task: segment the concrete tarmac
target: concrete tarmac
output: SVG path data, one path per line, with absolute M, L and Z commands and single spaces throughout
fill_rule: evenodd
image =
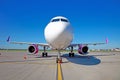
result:
M 0 80 L 56 80 L 56 71 L 57 67 L 55 62 L 56 58 L 54 57 L 46 57 L 44 58 L 31 55 L 27 55 L 27 57 L 25 52 L 2 52 L 2 55 L 0 55 Z M 26 56 L 26 60 L 25 61 L 24 56 Z
M 62 55 L 63 62 L 61 65 L 62 74 L 63 80 L 120 80 L 120 52 L 92 52 L 86 56 L 81 56 L 78 54 L 75 55 L 75 57 L 68 57 L 68 54 L 64 53 Z M 57 71 L 56 56 L 56 52 L 54 52 L 50 53 L 48 57 L 44 57 L 44 58 L 39 55 L 38 56 L 32 55 L 27 55 L 27 52 L 11 51 L 2 51 L 0 57 L 0 80 L 39 80 L 57 80 Z M 26 55 L 26 59 L 24 58 Z
M 77 55 L 73 58 L 64 58 L 64 62 L 66 60 L 67 63 L 63 64 L 62 65 L 62 69 L 64 77 L 64 80 L 120 80 L 120 53 L 118 52 L 108 52 L 110 53 L 102 52 L 93 52 L 95 53 L 90 53 L 88 58 L 88 56 L 79 56 Z

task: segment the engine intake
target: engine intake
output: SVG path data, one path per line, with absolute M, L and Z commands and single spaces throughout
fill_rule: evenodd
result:
M 87 53 L 88 51 L 88 47 L 86 46 L 85 45 L 82 49 L 83 54 L 84 53 Z
M 34 45 L 30 45 L 28 48 L 28 52 L 31 53 L 35 54 L 38 53 L 38 49 L 39 51 L 38 46 L 39 45 L 32 44 Z
M 78 53 L 83 54 L 83 55 L 88 53 L 88 46 L 86 46 L 80 45 L 78 51 Z

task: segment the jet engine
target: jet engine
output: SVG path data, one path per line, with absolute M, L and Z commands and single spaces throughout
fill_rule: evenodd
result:
M 78 52 L 80 54 L 85 55 L 83 54 L 88 54 L 88 46 L 84 45 L 79 45 Z
M 39 47 L 38 49 L 38 45 L 32 44 L 34 45 L 30 45 L 28 48 L 28 52 L 31 53 L 35 54 L 38 53 Z

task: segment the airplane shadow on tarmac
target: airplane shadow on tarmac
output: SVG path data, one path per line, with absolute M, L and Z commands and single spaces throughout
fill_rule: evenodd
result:
M 88 55 L 84 56 L 76 55 L 76 53 L 74 57 L 69 57 L 69 54 L 64 54 L 61 56 L 65 58 L 69 61 L 67 62 L 70 62 L 81 65 L 96 65 L 101 63 L 101 60 L 97 58 L 94 56 Z M 63 61 L 63 63 L 64 63 L 64 62 Z

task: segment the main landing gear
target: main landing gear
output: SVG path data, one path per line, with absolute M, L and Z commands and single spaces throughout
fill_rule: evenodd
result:
M 43 48 L 44 52 L 42 53 L 42 57 L 45 57 L 46 56 L 47 58 L 48 54 L 46 51 L 46 47 L 44 46 Z
M 74 57 L 74 53 L 70 52 L 72 53 L 69 53 L 69 57 Z
M 47 58 L 48 54 L 47 52 L 43 52 L 42 55 L 42 57 L 45 57 L 46 56 Z
M 69 53 L 69 57 L 74 57 L 73 48 L 73 46 L 71 46 L 71 52 Z

